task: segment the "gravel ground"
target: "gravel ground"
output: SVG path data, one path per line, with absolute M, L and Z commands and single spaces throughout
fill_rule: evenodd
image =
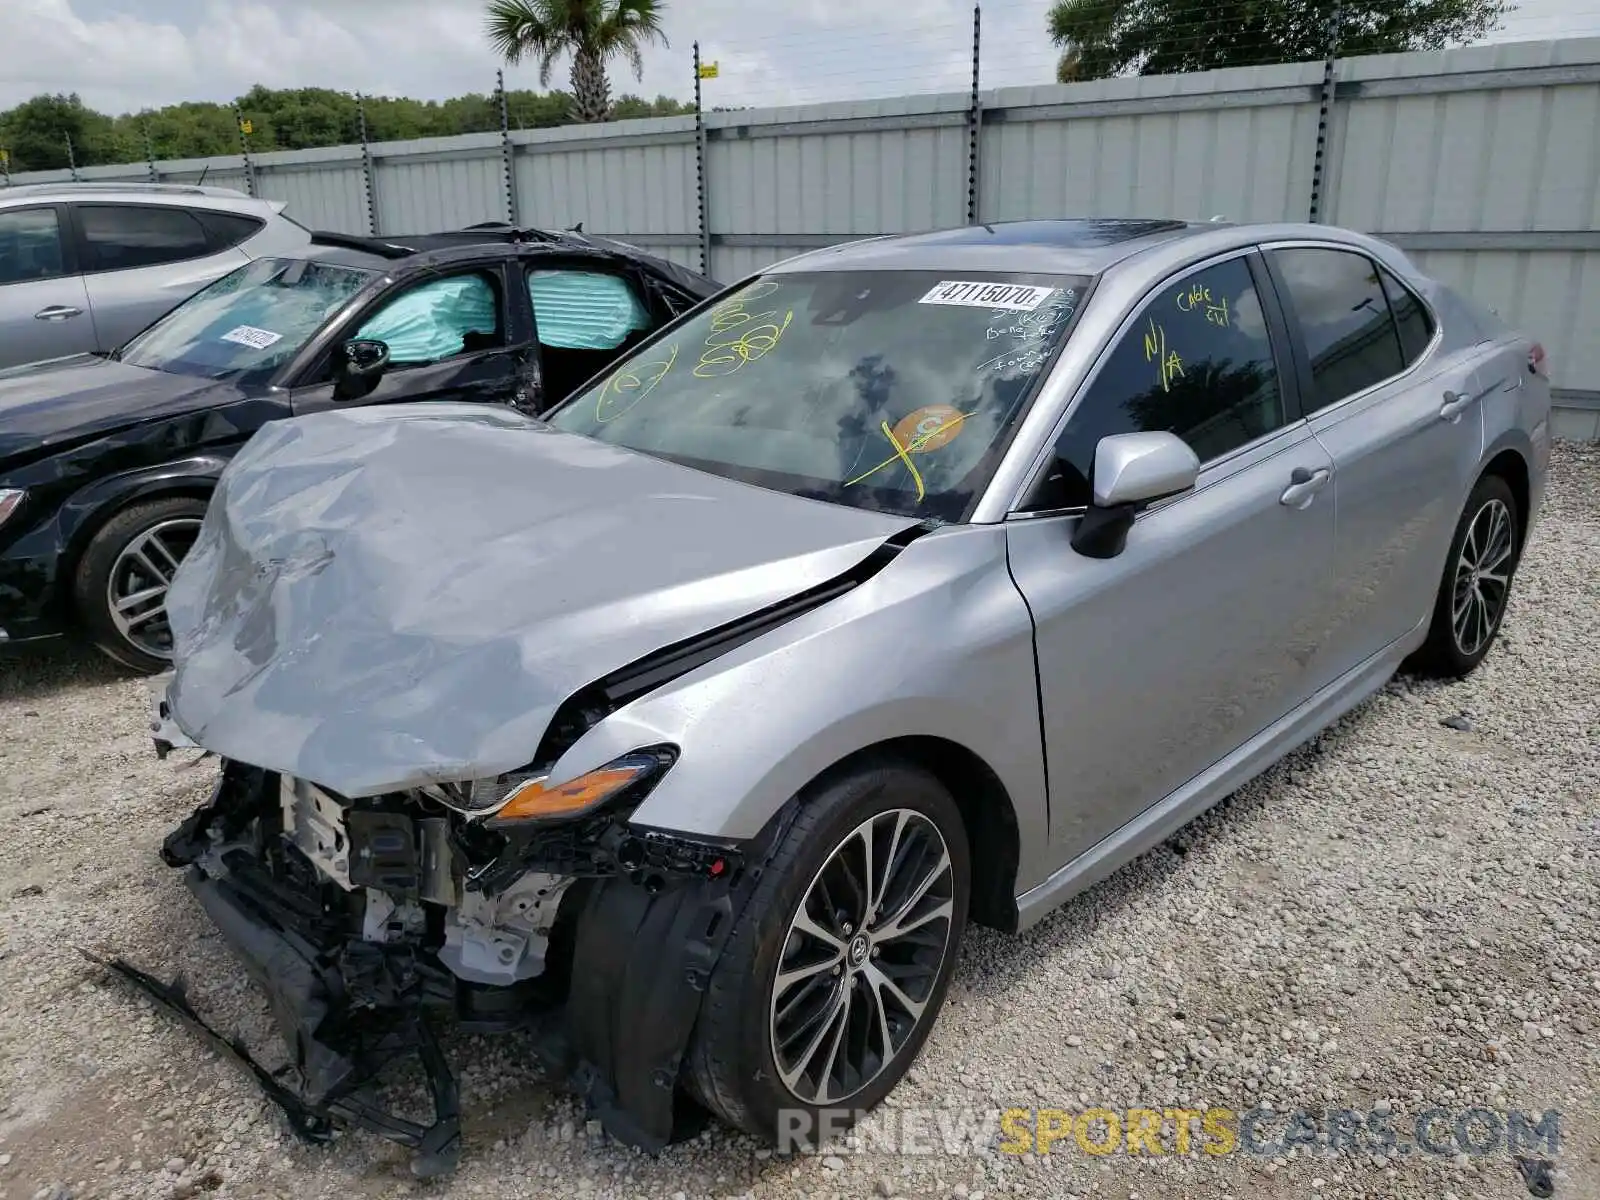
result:
M 826 1156 L 776 1157 L 719 1127 L 654 1159 L 610 1144 L 571 1101 L 542 1085 L 520 1040 L 452 1038 L 464 1089 L 466 1144 L 461 1170 L 448 1184 L 412 1184 L 403 1151 L 360 1133 L 323 1148 L 303 1148 L 242 1072 L 75 953 L 75 946 L 118 953 L 161 972 L 183 970 L 199 1008 L 268 1045 L 264 1006 L 156 852 L 161 836 L 207 794 L 213 764 L 155 760 L 144 731 L 145 685 L 82 653 L 0 665 L 0 994 L 0 1187 L 8 1197 L 379 1196 L 406 1192 L 480 1196 L 933 1196 L 1258 1197 L 1518 1197 L 1530 1192 L 1508 1155 L 1093 1156 L 1066 1140 L 1046 1156 L 1011 1156 L 993 1147 L 998 1108 L 1183 1107 L 1391 1110 L 1398 1130 L 1428 1106 L 1562 1112 L 1555 1195 L 1600 1198 L 1600 447 L 1559 447 L 1550 497 L 1498 647 L 1471 680 L 1444 687 L 1402 677 L 1328 733 L 1159 848 L 1020 937 L 974 934 L 927 1051 L 890 1103 L 906 1129 L 980 1113 L 985 1150 L 894 1155 L 842 1145 Z

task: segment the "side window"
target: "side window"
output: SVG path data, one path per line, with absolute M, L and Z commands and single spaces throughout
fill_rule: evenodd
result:
M 432 279 L 406 290 L 386 303 L 364 322 L 354 338 L 380 340 L 390 347 L 390 362 L 396 366 L 428 364 L 473 351 L 494 348 L 504 344 L 497 288 L 484 274 L 464 274 Z
M 1287 302 L 1297 315 L 1311 365 L 1314 393 L 1305 406 L 1309 414 L 1399 374 L 1404 368 L 1400 342 L 1376 264 L 1361 253 L 1309 248 L 1272 251 L 1272 256 L 1288 290 Z
M 88 254 L 87 270 L 108 271 L 152 266 L 201 257 L 212 252 L 205 231 L 195 217 L 182 208 L 149 206 L 79 205 L 77 209 Z
M 1285 421 L 1279 378 L 1260 300 L 1245 258 L 1234 258 L 1172 280 L 1149 300 L 1113 350 L 1074 411 L 1057 444 L 1057 463 L 1032 507 L 1055 508 L 1087 505 L 1091 497 L 1091 474 L 1096 448 L 1102 437 L 1136 431 L 1171 431 L 1186 440 L 1204 463 L 1281 427 Z
M 62 240 L 57 212 L 53 207 L 0 210 L 0 285 L 57 278 L 65 274 Z
M 624 278 L 603 272 L 558 269 L 529 271 L 528 286 L 540 343 L 548 348 L 609 351 L 617 349 L 633 333 L 650 328 L 651 322 L 647 309 Z
M 193 210 L 193 214 L 209 235 L 211 248 L 214 252 L 230 248 L 246 240 L 261 230 L 265 222 L 258 219 L 235 214 L 208 210 Z
M 1398 328 L 1407 368 L 1417 361 L 1433 337 L 1434 324 L 1427 308 L 1417 296 L 1391 273 L 1380 266 L 1380 276 Z

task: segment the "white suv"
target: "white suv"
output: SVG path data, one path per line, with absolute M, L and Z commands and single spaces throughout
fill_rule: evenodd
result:
M 0 188 L 0 369 L 47 358 L 114 350 L 192 293 L 253 258 L 274 255 L 307 243 L 310 233 L 282 214 L 283 202 L 256 199 L 233 189 L 189 185 L 69 182 Z

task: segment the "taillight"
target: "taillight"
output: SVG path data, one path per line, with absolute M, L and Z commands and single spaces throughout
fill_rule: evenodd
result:
M 1546 352 L 1540 343 L 1534 343 L 1530 351 L 1528 362 L 1530 372 L 1548 379 Z

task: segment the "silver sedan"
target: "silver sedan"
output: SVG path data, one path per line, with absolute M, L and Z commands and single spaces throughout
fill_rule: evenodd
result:
M 1542 348 L 1420 272 L 1394 246 L 1325 226 L 1223 226 L 1160 221 L 1031 221 L 870 240 L 803 255 L 744 281 L 650 338 L 544 420 L 453 404 L 334 412 L 269 425 L 233 460 L 171 592 L 177 671 L 162 701 L 163 728 L 225 762 L 216 796 L 168 840 L 167 855 L 275 997 L 274 1009 L 302 1064 L 301 1095 L 338 1116 L 342 1087 L 372 1065 L 383 1026 L 373 1012 L 428 1012 L 440 989 L 375 988 L 372 963 L 403 957 L 411 976 L 438 979 L 456 1015 L 540 1012 L 564 1033 L 559 1058 L 596 1112 L 619 1136 L 659 1143 L 685 1104 L 778 1140 L 813 1138 L 827 1113 L 870 1110 L 903 1077 L 940 1010 L 964 928 L 971 921 L 1015 932 L 1196 817 L 1368 696 L 1408 659 L 1419 671 L 1461 676 L 1489 652 L 1541 500 L 1549 455 L 1549 388 Z M 320 895 L 320 914 L 283 898 Z

